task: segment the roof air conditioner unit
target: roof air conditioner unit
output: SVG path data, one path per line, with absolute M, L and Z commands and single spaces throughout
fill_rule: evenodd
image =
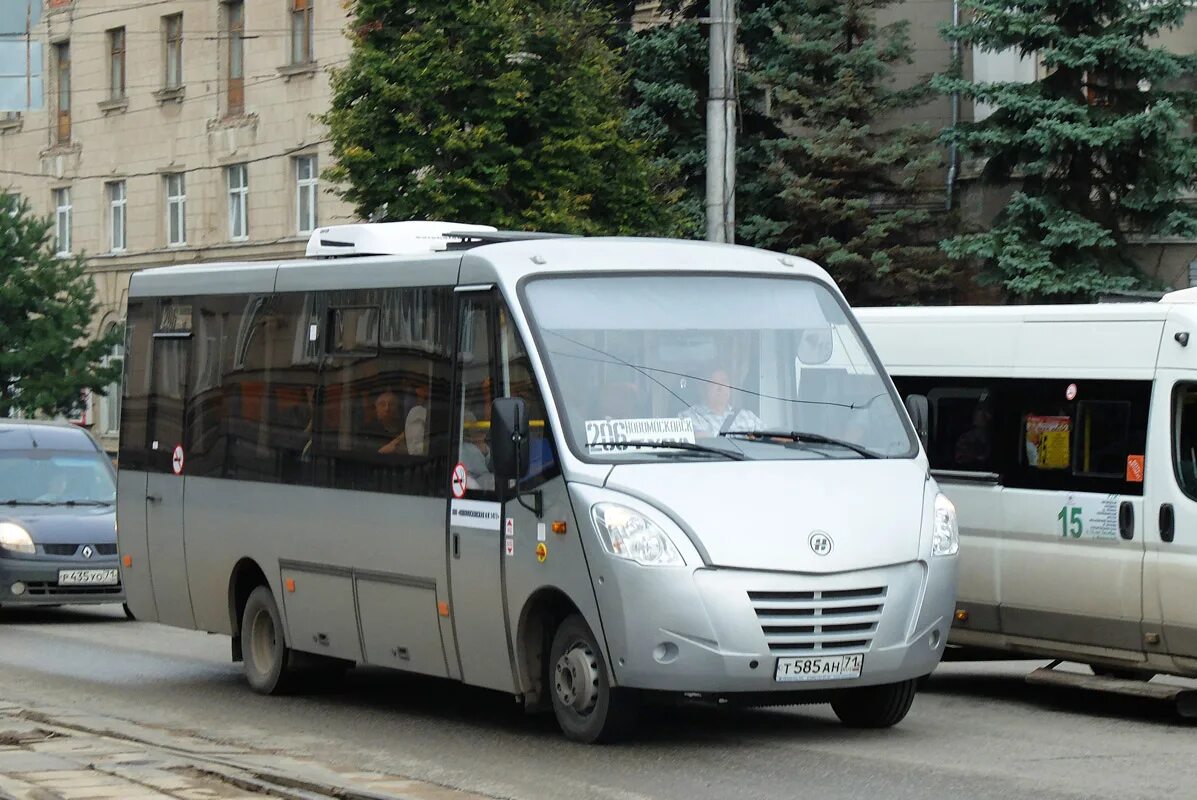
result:
M 406 221 L 404 222 L 355 224 L 319 228 L 312 233 L 305 252 L 308 257 L 342 257 L 376 255 L 419 255 L 447 250 L 449 245 L 461 241 L 450 233 L 495 232 L 496 227 L 437 221 Z

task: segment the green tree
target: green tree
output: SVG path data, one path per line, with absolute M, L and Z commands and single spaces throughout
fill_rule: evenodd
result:
M 944 137 L 985 162 L 981 178 L 986 183 L 1015 189 L 990 229 L 945 240 L 944 249 L 955 258 L 980 260 L 991 279 L 1000 282 L 1009 293 L 1022 299 L 1088 299 L 1102 291 L 1132 289 L 1144 280 L 1130 253 L 1135 235 L 1197 236 L 1197 209 L 1180 200 L 1184 188 L 1197 186 L 1197 137 L 1185 131 L 1197 110 L 1197 92 L 1181 90 L 1184 77 L 1197 74 L 1197 55 L 1175 54 L 1151 43 L 1161 30 L 1178 27 L 1195 5 L 1189 0 L 963 0 L 970 21 L 945 31 L 948 37 L 980 51 L 1014 50 L 1041 63 L 1046 76 L 1032 83 L 966 81 L 957 73 L 936 78 L 936 87 L 997 108 L 982 122 L 961 124 Z
M 742 4 L 742 41 L 749 57 L 741 85 L 741 99 L 763 105 L 773 124 L 759 135 L 745 137 L 741 159 L 756 163 L 757 175 L 746 175 L 737 196 L 740 237 L 748 243 L 805 256 L 827 267 L 851 301 L 931 299 L 951 289 L 958 270 L 939 250 L 933 233 L 944 219 L 939 192 L 928 193 L 926 182 L 943 157 L 927 127 L 900 123 L 902 115 L 926 102 L 931 92 L 925 80 L 909 88 L 895 87 L 894 68 L 911 62 L 913 50 L 906 21 L 879 25 L 876 14 L 898 0 L 745 0 Z
M 122 334 L 118 333 L 88 340 L 88 332 L 97 309 L 94 281 L 85 274 L 83 257 L 58 257 L 53 254 L 52 237 L 53 221 L 34 216 L 27 201 L 15 194 L 0 192 L 0 418 L 19 412 L 51 415 L 68 414 L 78 409 L 84 389 L 100 392 L 120 376 L 119 362 L 102 367 L 102 361 Z
M 600 10 L 581 0 L 465 0 L 456 3 L 428 0 L 356 0 L 353 27 L 357 36 L 348 65 L 334 73 L 332 108 L 326 116 L 337 164 L 327 173 L 361 215 L 387 220 L 433 218 L 490 223 L 502 228 L 537 229 L 589 234 L 674 234 L 679 228 L 675 199 L 646 142 L 628 137 L 625 129 L 624 82 L 617 53 L 609 46 L 613 30 L 610 9 Z

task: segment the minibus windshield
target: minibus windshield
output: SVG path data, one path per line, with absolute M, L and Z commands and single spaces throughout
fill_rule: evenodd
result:
M 716 460 L 721 451 L 752 459 L 911 457 L 918 451 L 897 402 L 842 303 L 826 286 L 812 279 L 677 273 L 667 275 L 626 275 L 545 277 L 528 282 L 523 297 L 551 380 L 571 450 L 588 461 Z M 704 445 L 700 448 L 668 448 L 670 442 Z

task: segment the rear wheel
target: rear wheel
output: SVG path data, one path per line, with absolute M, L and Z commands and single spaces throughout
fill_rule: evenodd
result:
M 856 728 L 878 729 L 892 727 L 904 719 L 911 707 L 917 690 L 918 680 L 913 679 L 897 683 L 847 690 L 838 698 L 832 701 L 832 709 L 844 725 Z
M 594 636 L 581 616 L 574 614 L 563 620 L 556 632 L 550 650 L 548 667 L 553 707 L 559 726 L 569 739 L 586 743 L 602 743 L 614 741 L 629 734 L 637 718 L 638 700 L 632 691 L 611 686 L 608 668 Z
M 295 672 L 290 663 L 290 651 L 285 644 L 281 617 L 269 586 L 259 586 L 250 594 L 243 612 L 240 632 L 244 671 L 248 682 L 254 691 L 264 694 L 279 694 L 287 692 L 294 688 Z

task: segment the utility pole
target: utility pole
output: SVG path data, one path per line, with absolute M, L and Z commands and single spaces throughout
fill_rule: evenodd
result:
M 707 165 L 706 200 L 707 240 L 717 242 L 734 242 L 735 204 L 736 96 L 735 92 L 736 0 L 710 0 L 709 75 L 709 96 L 707 106 Z

